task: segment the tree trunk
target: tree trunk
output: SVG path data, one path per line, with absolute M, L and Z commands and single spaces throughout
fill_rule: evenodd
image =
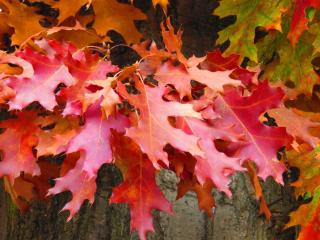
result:
M 287 218 L 288 213 L 294 206 L 290 188 L 280 186 L 269 180 L 264 185 L 266 199 L 273 213 L 273 218 L 272 222 L 267 222 L 264 217 L 259 215 L 259 205 L 255 198 L 253 189 L 249 179 L 245 174 L 237 174 L 232 180 L 233 198 L 229 199 L 219 192 L 213 192 L 217 205 L 213 217 L 209 218 L 205 213 L 199 211 L 195 194 L 190 192 L 183 198 L 174 202 L 174 215 L 170 216 L 155 210 L 154 215 L 155 234 L 148 234 L 148 239 L 159 240 L 250 240 L 294 239 L 295 230 L 279 233 Z M 130 216 L 128 207 L 124 205 L 108 205 L 108 199 L 111 194 L 112 187 L 120 183 L 121 179 L 119 171 L 113 166 L 105 166 L 100 170 L 97 182 L 98 188 L 95 199 L 95 203 L 91 206 L 87 203 L 83 205 L 80 211 L 70 222 L 66 222 L 66 212 L 58 213 L 70 197 L 70 193 L 62 193 L 45 202 L 33 202 L 29 211 L 22 215 L 12 203 L 8 195 L 0 187 L 0 240 L 115 240 L 138 239 L 136 233 L 130 233 Z M 175 26 L 184 26 L 183 45 L 184 52 L 189 56 L 193 54 L 200 56 L 212 48 L 217 37 L 217 32 L 221 26 L 230 22 L 232 18 L 221 20 L 212 14 L 213 9 L 217 6 L 217 2 L 208 0 L 176 0 L 171 2 L 169 12 Z M 148 4 L 140 3 L 141 7 L 147 12 L 149 20 L 147 25 L 143 25 L 146 37 L 155 39 L 160 44 L 159 23 L 162 16 Z M 170 171 L 162 171 L 158 177 L 158 182 L 168 199 L 174 201 L 176 196 L 175 184 L 177 180 Z
M 21 214 L 12 203 L 9 196 L 1 188 L 0 195 L 0 232 L 1 240 L 102 240 L 111 240 L 138 239 L 135 233 L 130 234 L 130 217 L 129 210 L 126 205 L 108 205 L 108 199 L 111 194 L 112 187 L 121 182 L 120 174 L 114 166 L 105 166 L 100 170 L 98 181 L 98 188 L 95 199 L 95 203 L 91 206 L 86 202 L 80 211 L 70 222 L 66 222 L 67 212 L 59 213 L 59 211 L 68 200 L 69 194 L 63 193 L 46 202 L 34 202 L 27 213 Z M 232 186 L 234 190 L 232 200 L 219 193 L 214 193 L 217 205 L 213 217 L 209 218 L 205 213 L 199 211 L 195 194 L 190 192 L 183 198 L 174 202 L 174 215 L 172 216 L 156 211 L 154 212 L 155 234 L 149 234 L 149 240 L 233 240 L 251 240 L 294 239 L 285 237 L 289 234 L 280 234 L 272 222 L 267 222 L 264 217 L 259 215 L 258 204 L 254 197 L 254 191 L 247 176 L 243 174 L 237 174 L 233 180 Z M 290 194 L 272 181 L 268 181 L 265 193 L 268 203 L 277 202 L 269 207 L 274 211 L 285 211 L 276 224 L 283 224 L 282 217 L 286 217 L 286 211 L 288 205 L 292 205 Z M 164 171 L 158 175 L 158 181 L 167 198 L 174 201 L 176 194 L 175 184 L 177 180 L 172 172 Z

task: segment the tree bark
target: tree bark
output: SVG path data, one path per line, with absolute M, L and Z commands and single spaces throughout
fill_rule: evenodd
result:
M 9 196 L 1 188 L 0 195 L 0 233 L 1 240 L 90 240 L 109 240 L 138 239 L 136 233 L 130 233 L 130 216 L 128 207 L 124 204 L 118 205 L 108 205 L 108 199 L 111 194 L 112 187 L 121 182 L 121 175 L 114 166 L 104 166 L 99 173 L 98 188 L 95 198 L 95 203 L 91 206 L 87 203 L 83 205 L 80 211 L 70 222 L 66 222 L 67 212 L 59 213 L 59 211 L 68 200 L 69 194 L 63 193 L 46 202 L 33 202 L 29 212 L 22 215 L 12 203 Z M 174 202 L 174 216 L 169 216 L 162 212 L 154 211 L 155 233 L 147 235 L 149 240 L 240 240 L 256 240 L 287 239 L 288 234 L 280 234 L 273 222 L 268 222 L 264 217 L 259 215 L 258 204 L 254 196 L 254 191 L 248 177 L 244 174 L 238 174 L 232 179 L 233 197 L 229 199 L 219 192 L 213 192 L 217 205 L 213 217 L 209 218 L 207 214 L 199 211 L 195 194 L 190 192 L 180 200 L 174 201 L 176 194 L 175 187 L 177 180 L 172 172 L 164 171 L 158 175 L 158 182 L 168 199 Z M 286 189 L 269 180 L 265 185 L 265 195 L 268 202 L 272 211 L 283 211 L 284 216 L 278 215 L 280 227 L 284 222 L 281 217 L 286 218 L 286 209 L 293 204 L 292 200 Z M 278 204 L 270 205 L 273 201 Z
M 162 171 L 158 177 L 158 182 L 168 199 L 174 202 L 174 215 L 170 216 L 154 210 L 154 217 L 155 233 L 147 235 L 149 240 L 252 240 L 293 239 L 297 233 L 295 228 L 283 233 L 280 230 L 288 219 L 287 214 L 295 205 L 291 194 L 292 190 L 288 187 L 282 187 L 269 180 L 264 184 L 265 197 L 273 213 L 273 219 L 269 223 L 264 217 L 259 215 L 259 205 L 255 198 L 253 189 L 249 179 L 245 174 L 237 174 L 232 180 L 233 197 L 229 199 L 219 192 L 213 192 L 217 205 L 213 217 L 209 218 L 205 213 L 199 211 L 195 194 L 190 192 L 180 200 L 174 201 L 176 196 L 176 178 L 170 171 Z M 97 182 L 98 188 L 95 198 L 95 203 L 91 206 L 87 203 L 83 205 L 80 211 L 70 222 L 66 222 L 67 212 L 58 213 L 70 197 L 70 193 L 63 193 L 50 199 L 46 202 L 33 202 L 29 211 L 24 214 L 20 214 L 11 201 L 9 195 L 0 187 L 0 240 L 116 240 L 137 239 L 137 233 L 130 233 L 130 216 L 128 207 L 123 204 L 109 206 L 108 201 L 113 187 L 121 182 L 121 176 L 118 170 L 113 166 L 105 166 L 100 170 Z M 212 11 L 217 5 L 217 1 L 207 0 L 173 0 L 169 9 L 169 13 L 175 26 L 183 26 L 184 30 L 183 40 L 184 42 L 183 49 L 188 56 L 192 55 L 203 56 L 205 52 L 213 48 L 218 30 L 223 26 L 233 21 L 234 17 L 221 20 L 216 16 L 212 16 Z M 158 11 L 154 11 L 150 4 L 144 5 L 142 0 L 140 4 L 148 16 L 148 24 L 141 27 L 147 27 L 144 31 L 146 38 L 152 38 L 161 44 L 161 38 L 159 32 L 159 24 L 163 16 Z

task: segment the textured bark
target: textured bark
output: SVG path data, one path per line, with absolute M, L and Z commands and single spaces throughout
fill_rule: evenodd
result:
M 91 206 L 85 204 L 77 215 L 70 222 L 66 224 L 66 213 L 58 213 L 68 199 L 69 194 L 60 194 L 46 203 L 34 202 L 29 212 L 22 214 L 16 209 L 5 192 L 0 191 L 0 232 L 1 240 L 79 240 L 109 240 L 138 239 L 135 233 L 130 234 L 130 218 L 129 209 L 124 205 L 109 205 L 107 200 L 110 196 L 112 187 L 121 181 L 120 174 L 114 166 L 106 166 L 100 171 L 95 203 Z M 273 224 L 266 221 L 264 217 L 258 214 L 258 205 L 254 197 L 253 189 L 247 176 L 240 174 L 234 177 L 232 186 L 234 190 L 232 200 L 217 192 L 214 193 L 217 204 L 213 217 L 209 219 L 206 214 L 198 210 L 196 195 L 190 192 L 183 198 L 174 202 L 174 216 L 155 211 L 154 215 L 156 232 L 148 235 L 150 240 L 224 240 L 260 240 L 283 239 L 294 239 L 292 238 L 283 238 L 288 235 L 279 234 Z M 276 205 L 271 206 L 272 210 L 283 210 L 285 214 L 287 207 L 292 205 L 290 195 L 282 188 L 269 180 L 266 189 L 266 194 L 268 203 L 281 199 Z M 168 199 L 174 201 L 176 194 L 175 184 L 177 180 L 172 172 L 164 171 L 158 175 L 158 182 Z
M 206 214 L 198 210 L 197 201 L 194 193 L 189 193 L 183 198 L 174 202 L 174 216 L 171 216 L 155 211 L 154 215 L 156 232 L 148 235 L 151 240 L 257 240 L 288 239 L 292 240 L 296 234 L 295 229 L 280 234 L 281 229 L 287 218 L 288 212 L 296 206 L 291 197 L 291 188 L 278 186 L 270 180 L 264 184 L 266 199 L 273 213 L 273 220 L 269 223 L 259 213 L 259 207 L 254 195 L 253 189 L 247 176 L 238 173 L 232 180 L 233 196 L 231 200 L 217 192 L 213 192 L 217 205 L 213 217 L 209 219 Z M 99 172 L 98 185 L 95 202 L 92 206 L 86 203 L 78 214 L 70 222 L 66 224 L 66 213 L 58 213 L 70 196 L 67 192 L 51 198 L 47 203 L 34 202 L 27 214 L 21 214 L 14 206 L 6 193 L 0 187 L 0 240 L 116 240 L 137 239 L 136 233 L 130 234 L 130 215 L 127 205 L 108 205 L 108 199 L 111 194 L 111 188 L 121 182 L 121 175 L 114 166 L 106 166 Z M 219 29 L 235 19 L 229 18 L 222 20 L 212 14 L 213 8 L 217 6 L 217 2 L 210 0 L 172 0 L 169 12 L 175 26 L 184 26 L 184 52 L 189 56 L 193 54 L 200 56 L 213 47 Z M 140 28 L 147 38 L 152 38 L 161 46 L 161 38 L 159 32 L 159 24 L 163 16 L 160 12 L 152 9 L 150 1 L 142 1 L 138 5 L 146 11 L 149 19 L 148 24 L 141 24 Z M 171 172 L 166 171 L 159 173 L 158 182 L 168 199 L 174 201 L 176 196 L 175 184 L 178 181 Z M 127 49 L 115 48 L 112 56 L 121 56 L 113 60 L 119 65 L 125 65 L 128 61 L 135 61 L 135 56 L 126 57 Z M 125 63 L 123 57 L 127 58 Z

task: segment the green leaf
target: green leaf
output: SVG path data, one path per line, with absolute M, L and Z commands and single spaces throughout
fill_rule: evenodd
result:
M 290 7 L 290 0 L 267 1 L 261 0 L 222 0 L 219 7 L 213 13 L 221 17 L 225 17 L 231 15 L 236 15 L 237 17 L 236 23 L 228 27 L 219 33 L 218 43 L 222 43 L 230 39 L 230 46 L 227 50 L 227 53 L 238 53 L 242 58 L 247 57 L 253 61 L 258 63 L 257 49 L 254 43 L 255 31 L 256 27 L 263 27 L 267 29 L 275 29 L 281 31 L 281 17 L 284 10 Z
M 277 82 L 281 81 L 285 83 L 290 82 L 294 84 L 296 93 L 302 93 L 311 94 L 314 84 L 319 83 L 319 77 L 313 68 L 312 62 L 314 51 L 313 44 L 316 38 L 314 35 L 307 31 L 304 32 L 296 46 L 292 47 L 287 37 L 287 33 L 289 30 L 289 19 L 284 19 L 282 25 L 283 33 L 274 31 L 269 33 L 265 38 L 257 43 L 259 61 L 264 65 L 262 79 L 267 79 L 272 82 Z M 277 57 L 270 63 L 273 58 L 275 53 Z

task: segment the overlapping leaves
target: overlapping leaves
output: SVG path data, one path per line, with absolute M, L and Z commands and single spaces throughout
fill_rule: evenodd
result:
M 97 172 L 103 164 L 115 163 L 123 174 L 124 182 L 113 190 L 109 203 L 129 203 L 131 215 L 131 229 L 138 231 L 140 238 L 146 239 L 146 233 L 153 230 L 151 210 L 156 209 L 169 213 L 173 212 L 171 204 L 163 195 L 155 181 L 156 174 L 162 169 L 170 169 L 179 176 L 178 199 L 188 191 L 195 191 L 199 199 L 199 208 L 211 214 L 215 203 L 211 193 L 213 187 L 231 197 L 230 178 L 236 171 L 248 171 L 256 192 L 256 197 L 260 202 L 260 211 L 270 218 L 270 214 L 260 186 L 259 178 L 271 177 L 281 184 L 285 166 L 277 157 L 277 152 L 285 146 L 289 151 L 287 157 L 290 165 L 301 168 L 300 178 L 295 184 L 297 195 L 314 195 L 312 202 L 291 215 L 292 219 L 289 225 L 302 224 L 304 228 L 301 234 L 301 239 L 317 234 L 312 226 L 318 223 L 318 149 L 319 139 L 317 134 L 318 118 L 312 114 L 285 106 L 284 99 L 296 97 L 300 93 L 310 94 L 319 77 L 312 63 L 320 47 L 318 30 L 319 22 L 317 1 L 236 1 L 222 0 L 215 13 L 221 17 L 236 15 L 236 23 L 221 32 L 219 42 L 231 41 L 224 57 L 218 49 L 201 58 L 194 57 L 188 58 L 182 54 L 182 31 L 175 32 L 169 18 L 160 25 L 164 46 L 162 50 L 153 42 L 137 43 L 142 35 L 135 27 L 135 21 L 145 19 L 145 15 L 136 7 L 113 0 L 72 1 L 72 7 L 66 7 L 67 1 L 42 1 L 53 9 L 50 16 L 41 16 L 34 1 L 0 0 L 1 36 L 11 37 L 12 43 L 21 46 L 13 54 L 0 53 L 0 97 L 1 109 L 7 114 L 1 121 L 1 148 L 0 176 L 5 177 L 5 186 L 16 204 L 22 209 L 26 209 L 29 201 L 69 190 L 73 196 L 63 209 L 69 211 L 69 220 L 77 213 L 85 200 L 93 204 L 96 185 Z M 112 29 L 121 34 L 128 43 L 136 43 L 131 47 L 142 57 L 139 62 L 121 69 L 106 60 L 110 53 L 104 42 L 110 40 L 107 34 Z M 246 56 L 251 60 L 250 65 L 262 64 L 260 74 L 257 67 L 250 70 L 239 66 Z M 274 126 L 266 126 L 263 115 L 267 112 L 276 120 Z M 167 11 L 168 1 L 153 0 L 153 7 L 159 5 Z M 308 223 L 304 224 L 298 217 L 308 211 Z M 62 164 L 49 162 L 48 158 L 62 158 Z M 272 82 L 285 82 L 277 87 L 269 86 L 268 80 Z M 52 188 L 48 184 L 49 178 L 55 178 L 55 184 Z M 267 33 L 263 38 L 256 37 L 258 31 Z M 106 53 L 102 58 L 91 49 Z M 28 26 L 24 27 L 21 23 L 26 17 Z M 103 43 L 101 48 L 91 43 Z M 62 39 L 75 41 L 70 43 Z
M 150 209 L 155 208 L 170 212 L 170 205 L 163 196 L 159 203 L 161 193 L 155 183 L 155 173 L 162 168 L 171 168 L 174 159 L 166 149 L 169 145 L 178 151 L 189 153 L 183 157 L 193 156 L 196 160 L 195 168 L 190 172 L 194 177 L 183 180 L 192 183 L 201 200 L 200 207 L 207 210 L 213 206 L 213 200 L 209 200 L 208 195 L 213 186 L 231 196 L 228 177 L 240 170 L 245 170 L 241 165 L 249 158 L 256 163 L 259 177 L 272 176 L 281 182 L 279 176 L 285 170 L 275 157 L 278 148 L 289 144 L 291 139 L 282 128 L 273 128 L 265 126 L 259 121 L 259 115 L 271 108 L 277 106 L 283 95 L 280 88 L 271 89 L 266 83 L 259 84 L 249 97 L 242 96 L 241 91 L 247 83 L 252 85 L 252 75 L 248 70 L 230 66 L 226 69 L 211 69 L 215 57 L 186 59 L 185 65 L 170 67 L 178 71 L 164 71 L 163 66 L 182 56 L 170 51 L 170 46 L 157 52 L 166 52 L 168 61 L 154 66 L 154 59 L 146 59 L 138 64 L 119 72 L 116 77 L 106 77 L 110 74 L 119 70 L 109 62 L 86 50 L 79 50 L 69 43 L 43 40 L 35 43 L 37 47 L 23 49 L 14 53 L 22 72 L 12 75 L 4 73 L 1 81 L 15 93 L 6 101 L 13 116 L 1 124 L 6 130 L 1 136 L 6 140 L 2 142 L 3 159 L 0 166 L 0 174 L 9 178 L 13 193 L 21 194 L 14 184 L 22 171 L 34 176 L 45 174 L 46 169 L 40 169 L 38 159 L 41 155 L 66 153 L 66 156 L 54 187 L 48 190 L 48 196 L 68 190 L 73 196 L 63 209 L 70 212 L 69 221 L 87 198 L 93 204 L 96 187 L 95 181 L 99 168 L 114 159 L 123 171 L 125 182 L 114 190 L 111 202 L 128 202 L 131 207 L 132 227 L 144 240 L 146 232 L 153 230 Z M 219 149 L 215 147 L 214 140 L 230 141 L 239 151 L 230 152 L 229 148 Z M 191 82 L 196 80 L 202 84 L 205 93 L 197 99 L 193 99 L 194 88 Z M 169 79 L 172 73 L 177 76 L 172 82 L 159 81 L 159 70 Z M 246 115 L 254 102 L 258 102 L 250 118 L 242 119 L 241 114 Z M 188 94 L 184 94 L 179 87 L 180 76 L 185 79 L 182 83 L 188 86 Z M 277 143 L 264 141 L 263 147 L 257 138 L 272 137 Z M 16 140 L 21 141 L 19 148 L 15 149 L 8 147 Z M 217 66 L 225 60 L 218 51 Z M 180 41 L 178 36 L 172 33 L 166 36 Z M 272 98 L 265 100 L 263 94 L 271 92 Z M 141 184 L 147 185 L 142 189 L 150 189 L 145 193 L 140 192 Z M 145 198 L 149 198 L 147 206 L 139 203 Z M 226 86 L 234 90 L 225 93 Z M 138 178 L 141 183 L 130 183 Z M 5 63 L 10 63 L 10 58 L 6 57 Z M 154 55 L 160 59 L 164 54 Z M 163 29 L 165 38 L 167 30 Z M 127 149 L 125 145 L 133 146 Z M 138 165 L 134 161 L 141 161 Z
M 253 66 L 257 63 L 261 64 L 262 71 L 259 78 L 268 80 L 285 88 L 286 97 L 298 104 L 294 106 L 299 108 L 299 102 L 303 99 L 302 95 L 311 96 L 315 88 L 319 83 L 318 61 L 319 57 L 319 1 L 306 0 L 282 1 L 272 1 L 268 2 L 262 1 L 222 1 L 214 13 L 222 17 L 230 15 L 236 15 L 236 23 L 220 32 L 219 43 L 229 40 L 231 45 L 227 48 L 227 53 L 238 53 L 243 57 L 249 58 L 249 64 Z M 277 125 L 286 127 L 288 132 L 295 138 L 293 148 L 287 155 L 289 164 L 300 169 L 300 179 L 293 184 L 296 188 L 296 197 L 307 196 L 314 197 L 311 203 L 301 206 L 297 212 L 291 214 L 291 219 L 288 226 L 299 224 L 303 227 L 299 239 L 314 239 L 319 237 L 318 222 L 318 190 L 316 190 L 319 185 L 318 177 L 319 177 L 318 167 L 319 122 L 318 113 L 313 113 L 306 107 L 302 110 L 282 106 L 269 112 L 270 116 L 274 118 Z

